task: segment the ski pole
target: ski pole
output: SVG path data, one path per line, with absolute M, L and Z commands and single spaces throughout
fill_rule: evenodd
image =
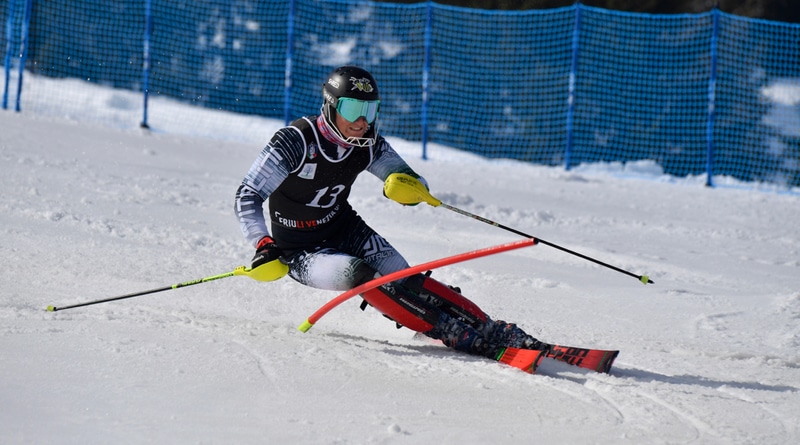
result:
M 443 207 L 447 209 L 524 237 L 534 239 L 536 243 L 540 243 L 557 249 L 629 276 L 636 278 L 644 284 L 655 284 L 647 275 L 639 275 L 580 253 L 514 229 L 485 218 L 447 204 L 432 196 L 422 183 L 411 176 L 406 174 L 394 173 L 387 178 L 384 185 L 384 194 L 397 202 L 413 204 L 423 201 L 434 207 Z
M 288 267 L 278 260 L 274 260 L 268 263 L 263 264 L 253 269 L 240 266 L 230 272 L 206 277 L 149 290 L 124 295 L 102 299 L 64 306 L 47 306 L 46 311 L 53 312 L 109 302 L 141 296 L 204 283 L 233 276 L 247 276 L 258 281 L 273 281 L 283 277 L 288 271 Z
M 556 244 L 537 237 L 532 236 L 490 220 L 444 203 L 439 204 L 445 208 L 463 215 L 471 217 L 480 221 L 522 236 L 534 239 L 536 243 L 538 243 L 549 246 L 613 270 L 627 275 L 636 278 L 644 284 L 655 284 L 647 275 L 638 275 L 623 269 L 604 262 Z

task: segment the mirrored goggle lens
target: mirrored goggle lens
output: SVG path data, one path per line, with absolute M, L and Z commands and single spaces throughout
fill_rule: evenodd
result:
M 380 101 L 365 101 L 349 98 L 339 98 L 337 105 L 337 112 L 349 122 L 355 122 L 360 117 L 365 117 L 368 123 L 372 123 L 376 120 L 380 106 Z

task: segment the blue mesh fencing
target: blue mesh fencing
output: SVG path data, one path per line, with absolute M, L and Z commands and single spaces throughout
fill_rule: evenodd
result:
M 570 72 L 572 24 L 574 15 L 571 8 L 545 11 L 511 12 L 473 10 L 440 6 L 434 13 L 430 74 L 430 102 L 429 133 L 431 141 L 461 148 L 489 157 L 508 157 L 551 165 L 560 163 L 565 144 L 565 109 L 567 102 L 567 85 Z
M 407 5 L 384 3 L 333 1 L 297 1 L 292 64 L 292 84 L 289 120 L 304 114 L 318 114 L 322 103 L 322 83 L 335 67 L 346 64 L 362 66 L 371 72 L 377 80 L 382 101 L 379 122 L 381 133 L 413 140 L 420 140 L 421 84 L 424 55 L 425 20 L 427 8 L 425 4 Z
M 714 130 L 714 171 L 750 181 L 762 181 L 796 186 L 800 185 L 800 26 L 722 15 L 720 21 L 718 57 L 716 124 Z
M 576 78 L 574 140 L 570 162 L 577 165 L 583 162 L 654 160 L 667 172 L 675 175 L 702 174 L 706 166 L 706 125 L 708 117 L 710 64 L 711 14 L 691 15 L 645 15 L 622 14 L 586 7 L 581 13 L 580 38 Z
M 336 0 L 255 1 L 251 0 L 1 0 L 0 15 L 5 31 L 0 39 L 5 77 L 4 108 L 19 100 L 24 111 L 98 120 L 107 117 L 74 115 L 69 106 L 93 100 L 75 82 L 113 88 L 110 98 L 120 111 L 111 119 L 114 126 L 134 126 L 143 121 L 156 131 L 167 131 L 171 122 L 184 119 L 163 100 L 192 104 L 209 109 L 286 120 L 319 112 L 323 77 L 335 66 L 352 63 L 367 68 L 377 77 L 383 100 L 380 122 L 382 133 L 421 142 L 425 158 L 429 141 L 496 158 L 509 158 L 568 168 L 595 162 L 654 162 L 670 175 L 728 176 L 741 180 L 800 187 L 800 25 L 745 18 L 713 10 L 698 14 L 658 15 L 611 11 L 577 4 L 566 8 L 526 11 L 489 11 L 427 3 L 402 4 Z M 21 95 L 15 95 L 22 65 L 25 78 Z M 29 27 L 25 28 L 25 6 L 32 5 Z M 224 128 L 225 113 L 216 117 Z M 208 125 L 197 123 L 198 134 Z
M 151 71 L 149 78 L 149 94 L 163 95 L 208 108 L 273 117 L 282 109 L 287 38 L 286 28 L 288 9 L 287 2 L 267 2 L 244 0 L 186 0 L 182 1 L 152 0 L 152 35 L 150 43 Z

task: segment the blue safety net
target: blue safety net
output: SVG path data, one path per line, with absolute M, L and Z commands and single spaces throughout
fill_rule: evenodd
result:
M 706 166 L 706 126 L 708 118 L 710 64 L 711 14 L 693 15 L 654 15 L 626 14 L 586 7 L 581 13 L 581 20 L 576 78 L 574 140 L 570 162 L 574 164 L 599 161 L 624 162 L 653 159 L 668 173 L 682 175 L 703 173 Z
M 328 74 L 336 67 L 342 65 L 356 65 L 366 68 L 376 78 L 381 96 L 381 111 L 379 121 L 381 133 L 413 140 L 420 140 L 421 87 L 424 52 L 426 6 L 422 4 L 408 5 L 381 3 L 334 1 L 298 1 L 294 26 L 295 35 L 292 62 L 292 83 L 289 120 L 305 114 L 319 114 L 322 103 L 322 85 Z
M 780 23 L 749 19 L 723 14 L 720 19 L 718 55 L 716 115 L 713 143 L 714 172 L 749 181 L 762 181 L 785 185 L 800 186 L 800 25 Z
M 800 25 L 745 18 L 713 10 L 697 14 L 659 15 L 613 11 L 576 4 L 565 8 L 522 11 L 487 11 L 422 2 L 413 4 L 334 0 L 255 1 L 251 0 L 4 0 L 0 2 L 0 19 L 5 26 L 0 47 L 4 48 L 5 102 L 14 103 L 18 66 L 24 66 L 26 79 L 20 100 L 25 111 L 83 117 L 70 114 L 68 104 L 87 102 L 77 81 L 142 95 L 142 99 L 128 100 L 120 93 L 111 98 L 120 110 L 113 124 L 148 122 L 156 131 L 184 118 L 156 99 L 167 99 L 215 110 L 288 120 L 320 111 L 322 82 L 333 67 L 345 64 L 362 65 L 377 77 L 382 98 L 380 125 L 382 134 L 423 142 L 423 157 L 430 141 L 494 158 L 508 158 L 569 168 L 597 162 L 618 163 L 649 162 L 670 175 L 728 176 L 741 180 L 800 187 Z M 31 3 L 29 27 L 22 11 Z M 198 122 L 198 135 L 206 125 Z M 27 41 L 26 57 L 20 52 Z

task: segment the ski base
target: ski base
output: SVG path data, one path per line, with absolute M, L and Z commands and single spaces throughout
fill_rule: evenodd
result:
M 535 373 L 541 361 L 545 356 L 545 351 L 521 349 L 509 347 L 503 349 L 496 358 L 497 361 L 522 370 L 527 373 L 531 374 Z
M 609 373 L 614 362 L 619 353 L 619 350 L 604 350 L 583 348 L 557 345 L 553 345 L 551 349 L 546 355 L 546 357 L 567 363 L 571 365 L 595 371 L 601 373 Z

